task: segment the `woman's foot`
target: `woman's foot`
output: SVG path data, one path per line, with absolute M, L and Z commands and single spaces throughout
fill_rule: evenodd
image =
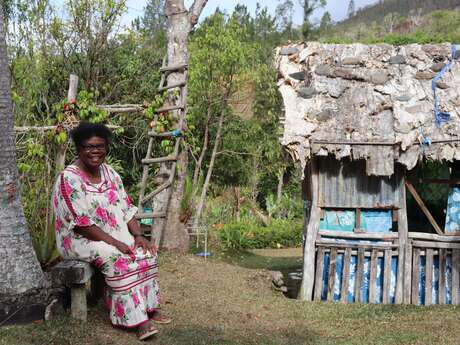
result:
M 155 311 L 150 314 L 150 320 L 158 324 L 168 324 L 172 322 L 172 319 L 158 311 Z
M 139 340 L 144 340 L 150 337 L 159 332 L 152 324 L 151 322 L 145 322 L 145 323 L 139 326 L 138 328 L 137 335 Z

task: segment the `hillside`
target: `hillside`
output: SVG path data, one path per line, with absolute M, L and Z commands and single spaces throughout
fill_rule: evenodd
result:
M 454 9 L 460 6 L 460 0 L 379 0 L 376 4 L 370 5 L 359 9 L 354 16 L 340 23 L 349 26 L 353 26 L 357 24 L 369 24 L 373 22 L 380 22 L 383 18 L 389 14 L 394 13 L 400 16 L 407 16 L 412 13 L 425 14 L 437 10 L 445 10 Z

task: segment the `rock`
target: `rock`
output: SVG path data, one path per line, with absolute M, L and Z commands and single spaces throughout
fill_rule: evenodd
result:
M 381 85 L 385 84 L 389 79 L 389 76 L 387 72 L 381 70 L 377 70 L 379 71 L 372 72 L 370 76 L 370 82 L 374 84 Z
M 316 119 L 321 122 L 325 122 L 329 120 L 333 117 L 334 117 L 335 112 L 331 109 L 326 109 L 317 114 L 315 116 Z
M 415 106 L 406 107 L 404 110 L 412 114 L 417 114 L 415 115 L 422 113 L 424 109 L 423 108 L 421 105 L 413 105 Z
M 289 78 L 290 77 L 297 80 L 301 80 L 301 81 L 305 80 L 305 72 L 301 71 L 299 72 L 297 72 L 289 74 Z
M 446 83 L 441 81 L 438 81 L 436 84 L 436 86 L 440 89 L 448 89 L 449 87 L 450 86 Z
M 460 59 L 460 45 L 456 45 L 456 53 L 454 57 L 457 61 L 458 60 Z
M 398 96 L 397 99 L 398 101 L 403 102 L 407 102 L 412 98 L 408 95 L 400 95 L 402 96 Z
M 437 72 L 441 71 L 444 67 L 446 64 L 442 62 L 438 62 L 440 63 L 434 63 L 430 68 L 432 71 Z
M 342 65 L 358 65 L 362 64 L 361 58 L 357 57 L 347 57 L 342 60 Z
M 328 83 L 327 87 L 327 91 L 330 96 L 334 98 L 338 98 L 344 93 L 347 88 L 347 83 L 340 79 L 333 79 Z
M 460 98 L 458 98 L 452 102 L 454 103 L 457 107 L 460 107 Z
M 299 88 L 301 89 L 297 90 L 298 95 L 303 98 L 306 99 L 312 98 L 317 92 L 315 88 L 311 87 L 305 87 L 303 88 Z
M 324 64 L 322 65 L 317 66 L 315 70 L 315 74 L 322 76 L 331 76 L 332 72 L 331 68 L 327 65 Z
M 280 49 L 279 55 L 290 55 L 299 53 L 299 50 L 297 48 L 293 47 L 284 47 Z
M 421 80 L 429 80 L 434 78 L 435 74 L 435 73 L 427 71 L 418 71 L 415 76 L 416 79 Z
M 392 64 L 406 64 L 406 58 L 402 55 L 396 55 L 391 57 L 390 56 L 389 63 Z
M 272 279 L 272 283 L 277 287 L 280 287 L 285 285 L 283 278 L 284 278 L 282 273 L 279 271 L 269 271 L 269 275 L 270 274 Z
M 337 68 L 333 73 L 334 76 L 337 77 L 349 80 L 355 79 L 355 75 L 349 69 L 341 68 Z

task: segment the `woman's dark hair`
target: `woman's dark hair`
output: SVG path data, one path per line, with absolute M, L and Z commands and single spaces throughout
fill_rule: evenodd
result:
M 80 122 L 80 124 L 70 132 L 71 137 L 77 149 L 80 149 L 83 144 L 83 142 L 93 137 L 97 137 L 105 139 L 107 145 L 110 145 L 110 141 L 112 134 L 109 128 L 103 124 L 97 124 L 86 122 Z

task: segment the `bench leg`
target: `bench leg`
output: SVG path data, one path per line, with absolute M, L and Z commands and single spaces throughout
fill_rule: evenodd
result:
M 87 310 L 86 289 L 85 284 L 74 284 L 71 289 L 71 316 L 76 319 L 84 321 L 88 320 L 87 319 Z

